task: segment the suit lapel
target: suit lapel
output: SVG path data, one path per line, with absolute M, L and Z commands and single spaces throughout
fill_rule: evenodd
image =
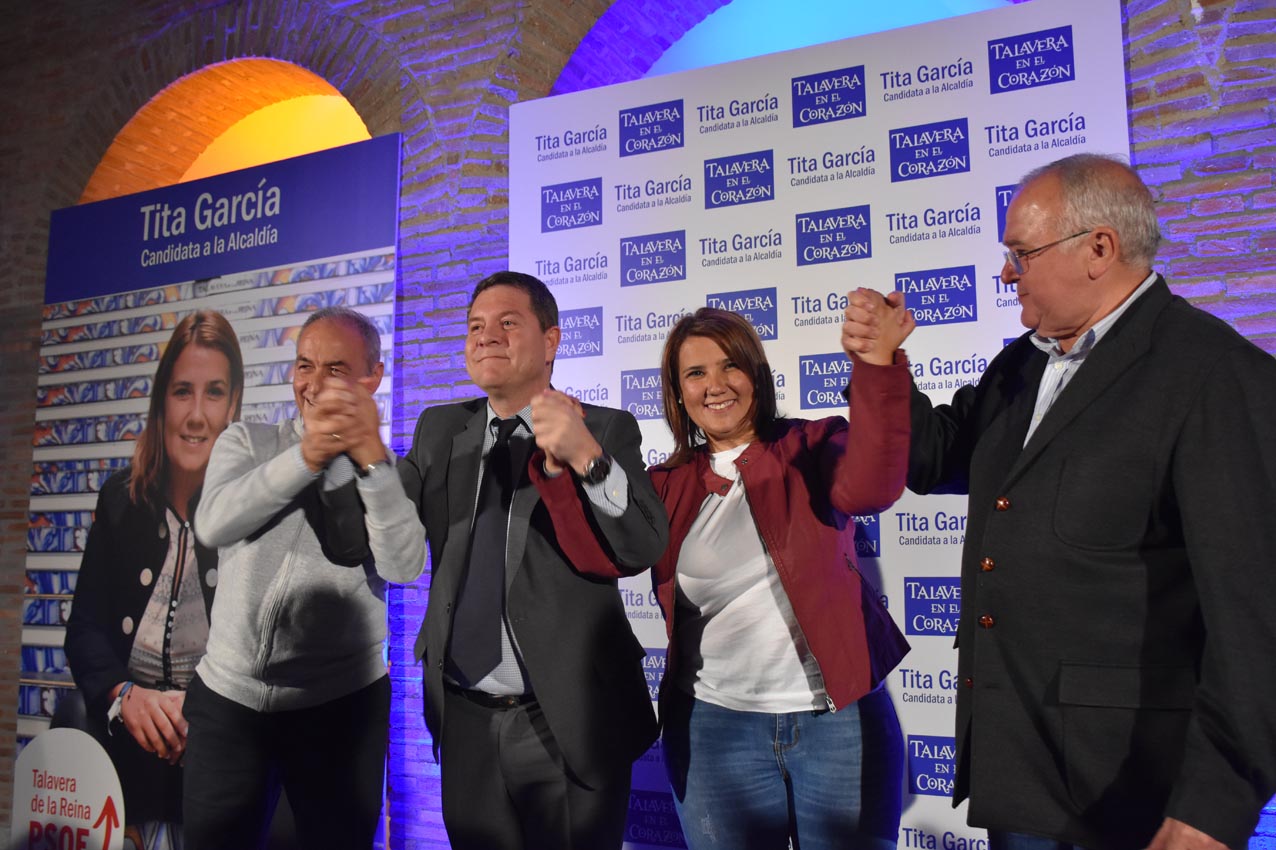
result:
M 1099 342 L 1047 412 L 1041 423 L 1019 455 L 1008 474 L 1006 484 L 1013 482 L 1045 449 L 1055 438 L 1149 350 L 1154 322 L 1172 297 L 1163 279 L 1159 279 L 1117 322 Z
M 484 401 L 462 430 L 453 436 L 448 470 L 447 487 L 450 522 L 441 564 L 433 579 L 434 587 L 443 579 L 448 599 L 454 599 L 459 589 L 458 583 L 468 554 L 468 542 L 473 521 L 485 431 L 487 424 L 487 407 Z

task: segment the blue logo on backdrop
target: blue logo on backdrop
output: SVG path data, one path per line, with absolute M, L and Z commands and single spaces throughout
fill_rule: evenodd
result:
M 603 337 L 602 306 L 565 310 L 560 313 L 559 325 L 562 339 L 556 356 L 561 359 L 567 359 L 579 357 L 598 356 L 603 355 Z
M 879 514 L 869 514 L 867 515 L 857 515 L 853 517 L 856 524 L 854 538 L 855 550 L 858 558 L 879 558 L 881 553 L 881 526 Z
M 910 791 L 915 795 L 951 796 L 955 775 L 955 739 L 950 736 L 909 735 L 907 739 L 909 784 Z
M 851 377 L 852 364 L 844 352 L 799 356 L 800 386 L 800 409 L 844 408 L 847 403 L 842 393 Z
M 997 235 L 998 241 L 1002 241 L 1004 237 L 1007 210 L 1018 186 L 1013 185 L 999 186 L 995 187 L 995 202 L 997 213 Z
M 1056 28 L 1013 36 L 988 42 L 990 93 L 995 94 L 1070 81 L 1075 78 L 1072 27 L 1068 25 Z
M 601 177 L 541 187 L 541 231 L 544 233 L 603 224 L 602 207 Z
M 777 292 L 775 287 L 711 294 L 706 299 L 707 306 L 740 314 L 751 323 L 762 340 L 773 340 L 777 338 Z
M 797 265 L 801 266 L 868 258 L 872 256 L 870 205 L 855 206 L 796 215 L 796 223 L 798 250 Z
M 961 591 L 959 578 L 906 577 L 904 581 L 905 597 L 905 631 L 906 635 L 954 636 L 957 632 L 961 603 Z
M 705 208 L 710 209 L 773 200 L 774 194 L 773 150 L 765 150 L 704 161 L 705 185 Z
M 896 273 L 895 278 L 895 289 L 905 294 L 905 303 L 913 312 L 919 326 L 977 321 L 977 303 L 975 279 L 975 269 L 973 265 Z
M 863 65 L 849 67 L 791 79 L 792 93 L 792 115 L 794 128 L 865 116 L 866 112 L 866 91 Z
M 686 845 L 671 792 L 667 791 L 653 791 L 632 789 L 629 796 L 629 810 L 625 830 L 625 842 L 651 846 L 686 849 Z
M 970 164 L 968 123 L 965 117 L 946 121 L 895 129 L 889 132 L 891 164 L 891 182 L 898 182 L 968 172 Z
M 685 230 L 680 230 L 623 238 L 620 242 L 621 266 L 621 287 L 686 279 L 686 239 Z
M 648 647 L 646 651 L 646 656 L 643 660 L 643 670 L 650 697 L 653 702 L 657 700 L 661 683 L 667 668 L 667 650 L 662 648 L 654 648 Z
M 627 370 L 621 371 L 622 408 L 638 419 L 658 419 L 663 416 L 660 368 L 650 369 Z
M 684 146 L 684 114 L 683 101 L 679 99 L 621 110 L 619 116 L 621 139 L 620 157 L 645 154 Z

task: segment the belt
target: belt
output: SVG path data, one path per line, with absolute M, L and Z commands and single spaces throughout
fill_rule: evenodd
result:
M 530 693 L 514 695 L 497 695 L 475 690 L 464 689 L 450 684 L 445 684 L 446 690 L 475 704 L 490 709 L 511 709 L 527 705 L 535 701 L 535 695 Z

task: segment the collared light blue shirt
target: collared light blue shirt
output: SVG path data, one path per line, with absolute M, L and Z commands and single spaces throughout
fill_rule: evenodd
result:
M 1065 353 L 1061 348 L 1057 339 L 1031 335 L 1030 340 L 1039 349 L 1047 354 L 1048 360 L 1039 385 L 1032 419 L 1024 439 L 1025 446 L 1049 410 L 1098 342 L 1137 298 L 1147 291 L 1158 276 L 1153 272 L 1114 310 L 1094 325 Z

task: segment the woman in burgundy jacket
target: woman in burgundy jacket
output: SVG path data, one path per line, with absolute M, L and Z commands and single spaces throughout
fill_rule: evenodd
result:
M 813 421 L 778 417 L 772 373 L 759 338 L 747 320 L 735 313 L 705 307 L 679 321 L 667 338 L 661 368 L 664 414 L 676 442 L 671 458 L 648 471 L 670 517 L 670 544 L 652 574 L 671 644 L 661 698 L 665 758 L 688 848 L 751 848 L 819 850 L 835 848 L 895 848 L 901 804 L 902 738 L 893 705 L 881 683 L 909 648 L 856 563 L 854 516 L 882 511 L 898 498 L 904 486 L 909 444 L 909 377 L 902 353 L 893 366 L 875 366 L 855 360 L 848 402 L 871 397 L 882 418 L 859 417 L 852 429 L 840 415 Z

